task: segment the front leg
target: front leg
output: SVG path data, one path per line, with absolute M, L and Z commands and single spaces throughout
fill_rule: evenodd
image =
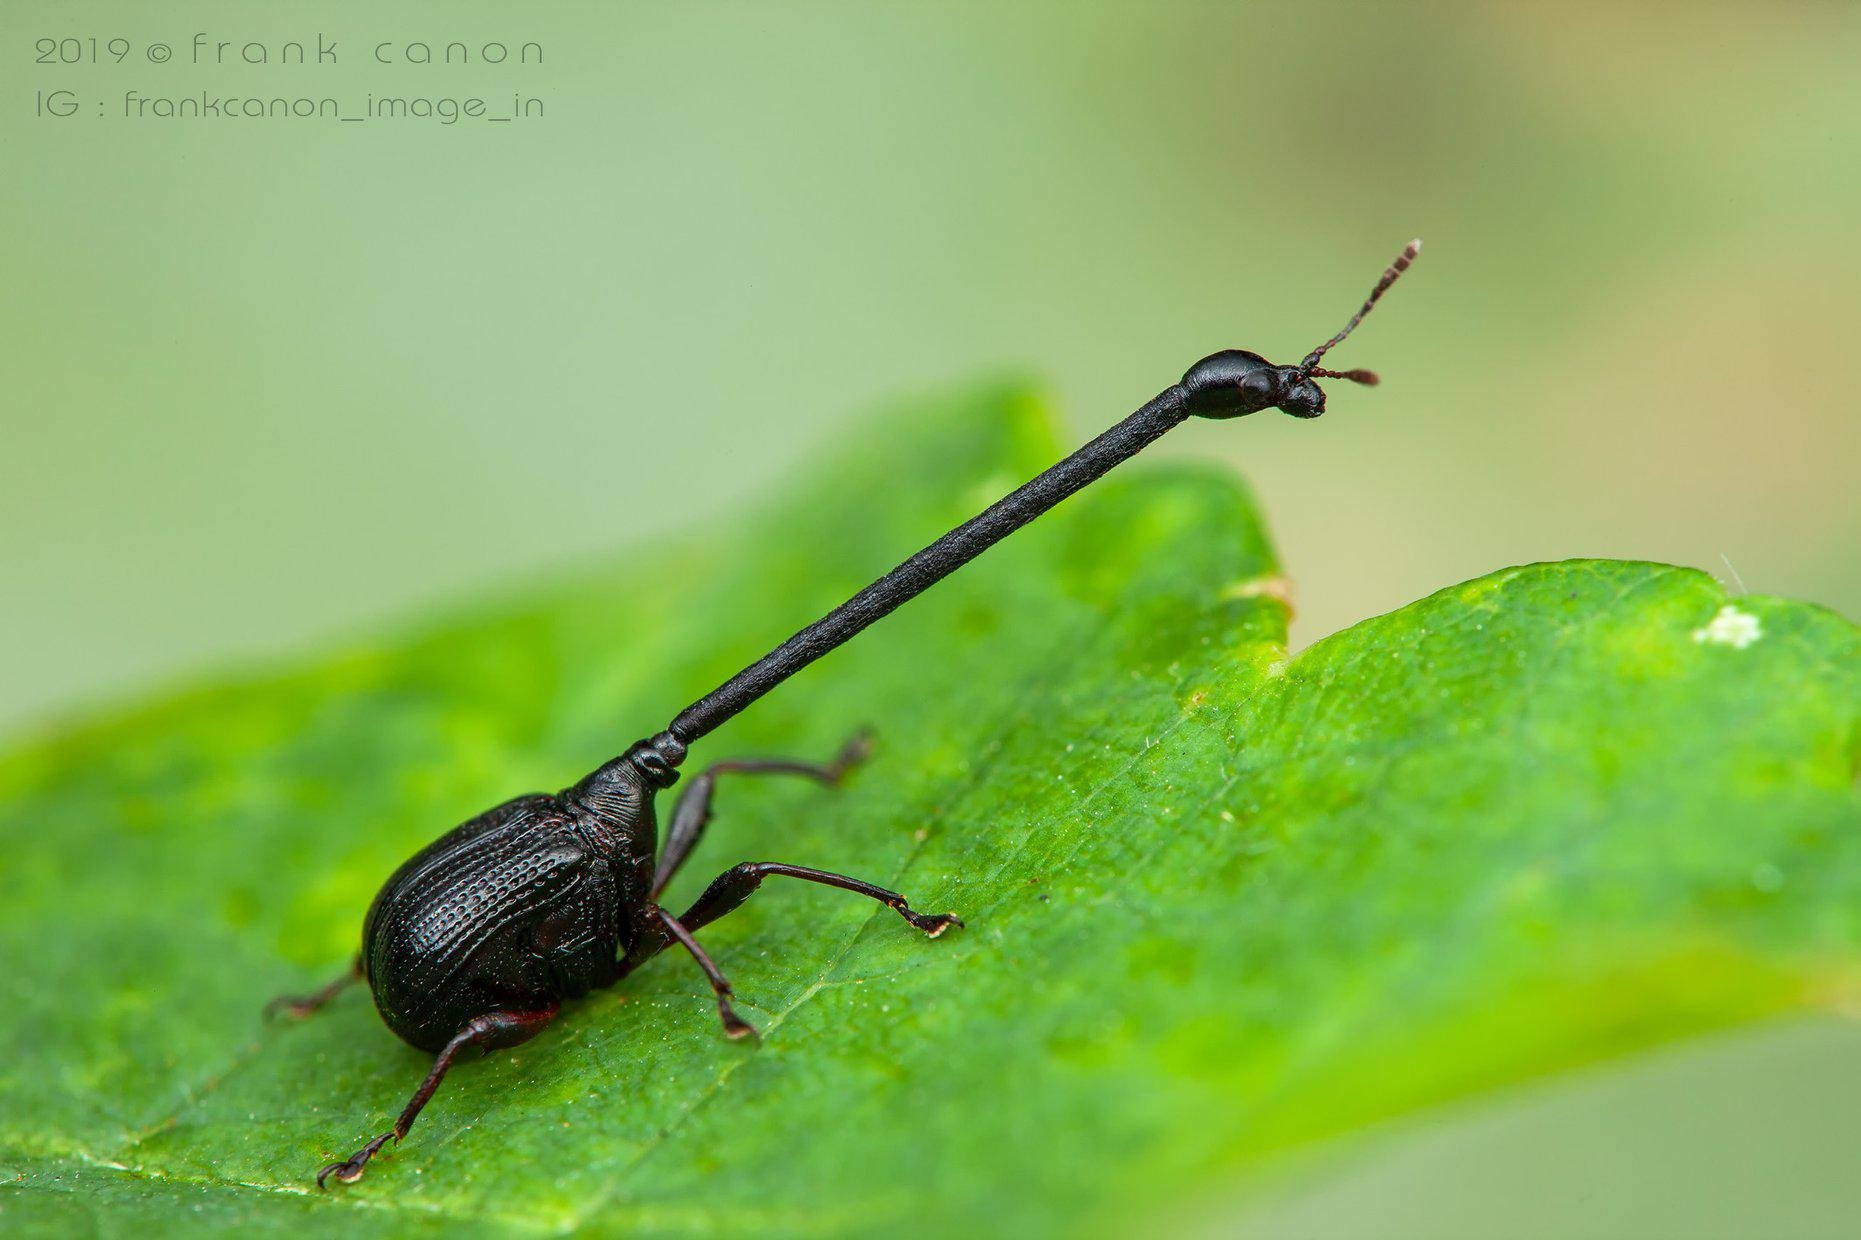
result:
M 789 774 L 811 779 L 829 787 L 838 787 L 847 773 L 871 755 L 872 739 L 868 731 L 855 733 L 829 763 L 819 764 L 790 759 L 734 759 L 716 763 L 695 777 L 687 786 L 674 807 L 656 869 L 651 894 L 656 901 L 701 838 L 710 819 L 717 778 L 722 774 Z

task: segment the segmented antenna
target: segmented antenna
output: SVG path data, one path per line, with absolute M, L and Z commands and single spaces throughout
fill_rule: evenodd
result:
M 1379 381 L 1375 372 L 1364 370 L 1331 371 L 1318 368 L 1317 364 L 1323 355 L 1346 338 L 1361 322 L 1374 307 L 1382 296 L 1410 266 L 1419 253 L 1422 243 L 1419 238 L 1411 241 L 1385 271 L 1362 306 L 1339 332 L 1304 358 L 1299 367 L 1300 371 L 1309 377 L 1340 378 L 1368 385 L 1374 385 Z
M 1341 371 L 1318 368 L 1312 368 L 1304 372 L 1310 377 L 1346 379 L 1367 386 L 1375 386 L 1381 381 L 1376 371 L 1360 368 Z

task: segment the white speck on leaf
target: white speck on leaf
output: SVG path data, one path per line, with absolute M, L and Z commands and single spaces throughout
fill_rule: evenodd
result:
M 1759 640 L 1763 634 L 1759 617 L 1728 604 L 1721 608 L 1705 626 L 1692 632 L 1692 639 L 1696 642 L 1723 645 L 1742 650 Z

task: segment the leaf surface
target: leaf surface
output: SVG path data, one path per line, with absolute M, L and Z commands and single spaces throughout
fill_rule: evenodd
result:
M 702 936 L 766 1038 L 760 1051 L 723 1040 L 701 976 L 670 953 L 621 987 L 577 1005 L 537 1041 L 458 1067 L 408 1139 L 354 1185 L 319 1195 L 309 1175 L 386 1125 L 427 1064 L 386 1032 L 359 991 L 303 1024 L 261 1027 L 259 1004 L 340 970 L 374 890 L 401 859 L 450 824 L 523 790 L 561 787 L 926 541 L 1058 456 L 1049 421 L 1024 393 L 993 390 L 892 414 L 795 492 L 689 542 L 405 637 L 147 705 L 31 745 L 1 762 L 0 1224 L 127 1233 L 186 1223 L 222 1231 L 687 1234 L 1116 1230 L 1203 1202 L 1268 1152 L 1500 1084 L 1787 1010 L 1851 1006 L 1861 979 L 1861 632 L 1815 606 L 1726 593 L 1703 573 L 1646 563 L 1576 562 L 1505 569 L 1285 655 L 1285 585 L 1249 496 L 1222 473 L 1135 467 L 1099 484 L 793 681 L 704 744 L 689 766 L 746 751 L 824 756 L 859 725 L 878 729 L 879 753 L 840 793 L 777 780 L 724 782 L 714 826 L 669 903 L 739 860 L 785 861 L 848 872 L 965 916 L 969 928 L 930 942 L 860 898 L 778 880 Z

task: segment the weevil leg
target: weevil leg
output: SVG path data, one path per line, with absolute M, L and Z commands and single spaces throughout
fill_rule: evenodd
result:
M 734 1039 L 759 1037 L 754 1027 L 737 1015 L 730 1002 L 733 993 L 731 985 L 681 920 L 656 907 L 653 914 L 676 941 L 688 951 L 706 975 L 715 994 L 720 1016 L 727 1036 Z
M 953 914 L 922 914 L 911 909 L 905 896 L 864 881 L 831 872 L 780 863 L 742 863 L 716 878 L 678 920 L 687 928 L 695 930 L 738 908 L 758 888 L 765 877 L 784 876 L 839 888 L 877 900 L 900 914 L 909 924 L 934 939 L 952 927 L 962 928 L 964 923 Z
M 315 991 L 307 994 L 277 996 L 267 1003 L 263 1010 L 264 1018 L 269 1020 L 282 1014 L 296 1020 L 305 1018 L 326 1006 L 346 989 L 362 978 L 362 959 L 358 953 L 347 972 Z
M 322 1189 L 331 1176 L 346 1184 L 361 1178 L 368 1161 L 389 1141 L 398 1142 L 404 1138 L 423 1108 L 436 1091 L 458 1054 L 469 1046 L 477 1046 L 487 1051 L 519 1044 L 535 1036 L 558 1014 L 560 1004 L 552 1003 L 545 1007 L 528 1011 L 498 1010 L 476 1017 L 465 1025 L 438 1054 L 431 1069 L 398 1117 L 392 1129 L 373 1138 L 348 1159 L 326 1165 L 316 1175 L 317 1186 Z
M 854 734 L 829 763 L 818 764 L 786 759 L 736 759 L 716 763 L 693 778 L 676 803 L 668 825 L 666 838 L 655 869 L 652 896 L 656 900 L 695 847 L 709 822 L 716 781 L 719 774 L 789 774 L 810 778 L 830 787 L 838 786 L 846 774 L 870 755 L 872 740 L 869 730 Z

